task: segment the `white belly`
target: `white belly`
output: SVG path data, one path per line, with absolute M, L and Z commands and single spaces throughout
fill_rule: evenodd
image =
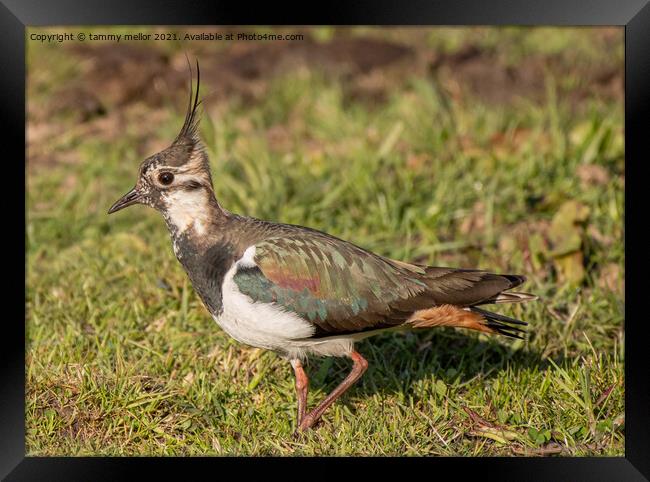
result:
M 241 293 L 233 278 L 239 266 L 254 266 L 255 247 L 251 246 L 245 252 L 241 259 L 236 262 L 225 275 L 222 287 L 222 311 L 220 315 L 214 317 L 215 321 L 231 336 L 242 343 L 261 348 L 288 350 L 293 340 L 308 338 L 314 334 L 315 327 L 294 313 L 288 312 L 275 305 L 266 303 L 255 303 L 247 296 Z
M 241 257 L 225 275 L 222 287 L 222 313 L 214 318 L 221 328 L 237 341 L 251 346 L 279 351 L 291 358 L 304 359 L 308 353 L 323 356 L 346 356 L 353 350 L 355 336 L 345 336 L 314 339 L 308 339 L 315 333 L 315 327 L 303 318 L 276 305 L 268 303 L 255 303 L 248 296 L 241 293 L 233 278 L 239 266 L 255 266 L 254 260 L 255 246 L 250 246 Z

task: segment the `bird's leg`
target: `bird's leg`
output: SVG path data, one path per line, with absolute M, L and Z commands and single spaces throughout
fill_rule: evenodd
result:
M 295 376 L 295 386 L 297 395 L 298 413 L 297 424 L 299 427 L 306 413 L 309 380 L 307 375 L 303 368 L 301 361 L 298 359 L 292 359 L 291 364 L 294 370 Z
M 320 418 L 327 408 L 358 380 L 366 370 L 368 366 L 368 362 L 356 351 L 352 351 L 349 356 L 353 361 L 353 366 L 351 371 L 345 379 L 312 411 L 303 417 L 298 430 L 305 430 L 313 426 Z

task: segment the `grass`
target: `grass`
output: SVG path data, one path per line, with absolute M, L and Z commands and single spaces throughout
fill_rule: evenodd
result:
M 624 455 L 623 207 L 624 160 L 621 101 L 589 97 L 573 108 L 556 91 L 568 79 L 548 76 L 544 101 L 493 105 L 476 96 L 451 100 L 443 84 L 409 74 L 378 103 L 348 96 L 342 82 L 309 68 L 276 77 L 261 100 L 250 103 L 235 97 L 206 110 L 201 131 L 210 152 L 217 196 L 226 208 L 242 214 L 317 228 L 393 258 L 439 265 L 473 267 L 528 275 L 525 290 L 539 294 L 541 301 L 500 310 L 529 322 L 529 337 L 523 342 L 447 329 L 377 336 L 357 345 L 371 365 L 364 378 L 326 413 L 321 427 L 295 440 L 295 398 L 291 366 L 272 353 L 239 345 L 214 324 L 173 255 L 162 218 L 146 207 L 134 207 L 108 218 L 106 208 L 135 183 L 138 164 L 151 142 L 173 140 L 184 113 L 167 103 L 155 110 L 135 102 L 126 112 L 162 112 L 144 140 L 145 122 L 126 121 L 110 140 L 65 117 L 66 134 L 39 143 L 38 148 L 71 156 L 69 161 L 31 165 L 28 173 L 27 252 L 27 454 L 34 455 Z M 54 83 L 79 71 L 72 55 L 59 46 L 30 48 L 30 108 L 55 96 Z M 306 368 L 311 375 L 310 408 L 336 385 L 350 368 L 345 360 L 313 359 Z M 539 48 L 542 55 L 567 50 L 577 37 L 582 49 L 591 45 L 583 28 Z M 452 51 L 462 45 L 460 30 L 453 28 L 439 44 Z M 588 213 L 563 223 L 562 208 L 573 201 Z M 504 38 L 526 36 L 519 31 L 504 29 Z M 491 31 L 484 40 L 494 46 L 499 34 Z M 527 54 L 536 45 L 529 40 L 520 44 Z M 474 28 L 466 35 L 483 39 Z M 559 252 L 569 242 L 568 254 Z

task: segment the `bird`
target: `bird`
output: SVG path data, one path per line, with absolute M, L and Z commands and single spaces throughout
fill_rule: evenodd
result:
M 510 291 L 526 281 L 524 275 L 497 274 L 482 270 L 430 266 L 387 258 L 352 243 L 313 228 L 262 220 L 230 212 L 216 199 L 206 147 L 199 134 L 200 114 L 200 70 L 196 61 L 196 93 L 193 88 L 194 73 L 190 64 L 189 99 L 183 124 L 177 136 L 168 147 L 142 161 L 135 186 L 110 207 L 108 215 L 135 204 L 150 206 L 161 213 L 170 234 L 174 254 L 186 272 L 196 292 L 215 321 L 227 334 L 242 344 L 272 351 L 289 362 L 294 370 L 297 405 L 296 434 L 304 433 L 318 423 L 324 412 L 366 372 L 369 363 L 354 347 L 358 341 L 386 331 L 421 330 L 437 327 L 457 327 L 514 338 L 523 338 L 526 322 L 486 310 L 483 305 L 532 301 L 538 297 L 529 293 Z M 309 379 L 304 366 L 307 359 L 312 356 L 350 358 L 353 366 L 346 378 L 312 410 L 307 409 Z

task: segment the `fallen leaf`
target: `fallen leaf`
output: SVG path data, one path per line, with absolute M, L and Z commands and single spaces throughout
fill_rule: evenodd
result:
M 488 421 L 480 416 L 474 411 L 467 407 L 463 407 L 464 411 L 468 414 L 474 425 L 474 427 L 470 433 L 471 435 L 488 438 L 502 444 L 506 444 L 510 441 L 514 440 L 521 439 L 521 435 L 516 432 L 509 430 Z
M 556 257 L 554 261 L 556 268 L 560 274 L 561 279 L 571 284 L 578 285 L 583 280 L 585 276 L 584 261 L 582 252 L 578 251 L 567 255 Z
M 617 382 L 613 384 L 603 392 L 596 402 L 596 406 L 599 406 L 604 402 L 614 389 L 618 383 L 619 382 Z
M 608 247 L 612 245 L 614 241 L 613 235 L 606 235 L 600 232 L 600 231 L 595 225 L 590 225 L 587 229 L 587 233 L 592 239 L 601 244 L 605 247 Z
M 193 372 L 189 371 L 187 374 L 183 379 L 183 384 L 184 386 L 188 386 L 192 384 L 194 380 L 195 377 Z
M 599 287 L 618 293 L 622 293 L 624 290 L 624 279 L 621 273 L 621 268 L 619 264 L 613 263 L 609 263 L 601 268 L 599 277 L 597 283 Z
M 520 439 L 521 437 L 517 432 L 511 431 L 498 428 L 488 427 L 478 427 L 470 432 L 471 435 L 478 436 L 491 439 L 499 443 L 503 444 L 507 444 L 512 441 Z
M 595 185 L 606 185 L 610 178 L 608 171 L 604 167 L 593 164 L 581 164 L 576 168 L 576 173 L 584 186 Z
M 167 318 L 163 316 L 163 317 L 159 318 L 148 325 L 145 329 L 146 332 L 154 331 L 156 332 L 160 332 L 163 328 L 167 321 Z
M 286 125 L 276 124 L 269 128 L 266 133 L 266 137 L 269 148 L 274 151 L 282 151 L 280 152 L 288 151 L 291 147 L 292 143 L 291 134 Z
M 557 443 L 552 442 L 542 447 L 533 449 L 527 448 L 513 447 L 512 450 L 515 454 L 528 456 L 531 455 L 537 455 L 542 456 L 559 454 L 565 451 L 563 447 Z
M 419 171 L 425 166 L 428 161 L 429 156 L 423 152 L 419 154 L 410 154 L 407 159 L 406 163 L 409 168 L 413 170 Z
M 473 422 L 482 426 L 484 426 L 494 428 L 497 426 L 487 421 L 481 417 L 474 411 L 467 407 L 463 407 L 464 411 L 469 415 Z
M 590 211 L 588 206 L 572 200 L 562 204 L 554 216 L 548 233 L 552 249 L 550 255 L 554 260 L 557 271 L 561 280 L 577 285 L 583 280 L 585 275 L 583 253 L 584 224 L 588 218 Z

